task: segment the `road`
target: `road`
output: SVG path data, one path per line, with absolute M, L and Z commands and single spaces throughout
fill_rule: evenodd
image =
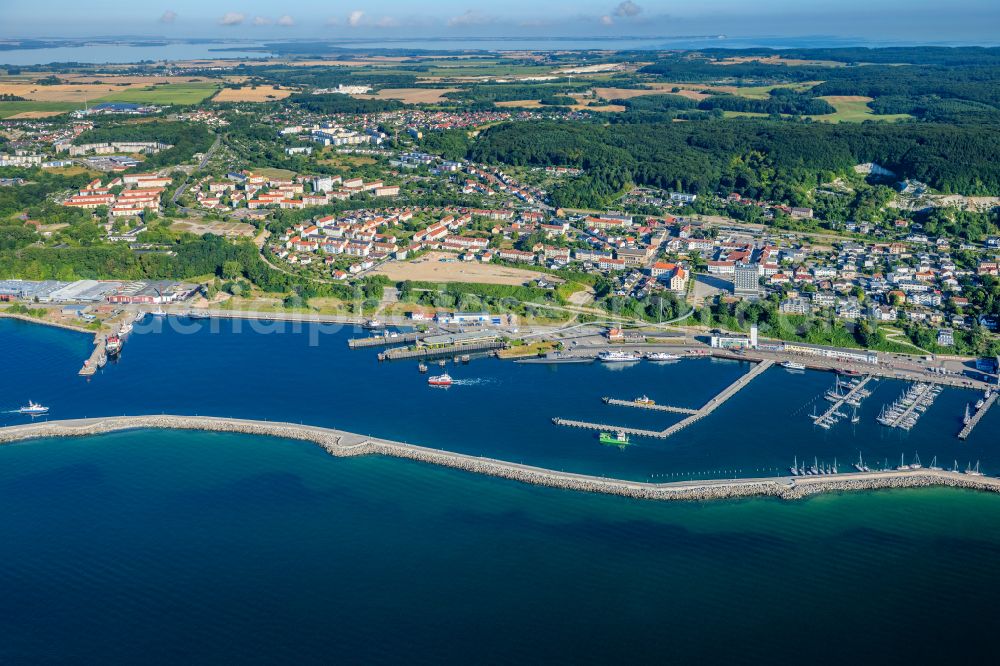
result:
M 191 172 L 192 174 L 204 169 L 221 144 L 222 134 L 216 134 L 215 140 L 212 145 L 203 156 L 197 167 Z M 172 196 L 171 203 L 176 206 L 179 199 L 187 189 L 191 174 L 188 174 L 183 182 L 178 187 Z M 184 213 L 190 215 L 193 211 L 187 208 L 180 208 Z

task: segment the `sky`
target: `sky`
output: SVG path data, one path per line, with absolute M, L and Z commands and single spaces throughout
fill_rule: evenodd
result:
M 256 39 L 466 37 L 682 36 L 705 35 L 794 37 L 820 35 L 887 41 L 945 41 L 997 43 L 1000 24 L 1000 0 L 951 0 L 946 4 L 924 0 L 699 0 L 509 0 L 493 3 L 451 0 L 97 0 L 0 0 L 0 37 L 88 37 L 117 35 Z

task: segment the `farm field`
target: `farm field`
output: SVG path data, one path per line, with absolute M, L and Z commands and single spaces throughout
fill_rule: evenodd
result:
M 168 84 L 134 88 L 102 97 L 100 101 L 105 102 L 123 102 L 171 105 L 197 104 L 214 94 L 220 88 L 216 82 L 203 82 Z
M 464 262 L 456 260 L 456 255 L 442 252 L 430 252 L 416 260 L 400 262 L 392 261 L 372 272 L 378 275 L 384 275 L 394 281 L 412 280 L 416 281 L 457 282 L 471 282 L 508 285 L 522 285 L 531 280 L 541 278 L 547 278 L 546 274 L 533 271 L 492 264 L 483 264 L 476 262 Z M 450 260 L 442 263 L 441 258 Z
M 59 115 L 83 107 L 83 103 L 69 102 L 29 101 L 2 101 L 0 105 L 0 119 L 24 119 L 41 118 Z
M 290 89 L 280 88 L 270 85 L 259 85 L 255 86 L 245 86 L 237 89 L 229 88 L 222 88 L 212 99 L 212 101 L 221 103 L 230 102 L 263 102 L 283 99 L 291 95 L 294 91 Z

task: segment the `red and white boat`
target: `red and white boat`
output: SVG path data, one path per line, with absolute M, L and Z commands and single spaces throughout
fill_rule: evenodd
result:
M 453 385 L 453 380 L 451 376 L 446 373 L 441 375 L 436 376 L 432 376 L 428 378 L 428 384 L 432 386 L 438 386 L 447 387 Z

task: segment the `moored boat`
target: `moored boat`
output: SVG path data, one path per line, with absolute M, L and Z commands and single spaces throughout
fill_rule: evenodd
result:
M 634 403 L 641 405 L 655 405 L 655 401 L 647 396 L 646 395 L 642 395 L 634 399 Z
M 800 363 L 792 361 L 785 361 L 781 363 L 781 366 L 787 369 L 794 370 L 805 370 L 806 366 Z
M 105 351 L 109 357 L 115 357 L 120 354 L 122 347 L 122 343 L 121 338 L 117 335 L 112 335 L 107 337 Z
M 602 362 L 628 362 L 639 361 L 641 357 L 635 353 L 618 350 L 606 351 L 602 352 L 598 355 L 598 359 Z
M 650 361 L 660 362 L 680 360 L 680 356 L 664 352 L 655 352 L 647 355 L 646 359 Z

